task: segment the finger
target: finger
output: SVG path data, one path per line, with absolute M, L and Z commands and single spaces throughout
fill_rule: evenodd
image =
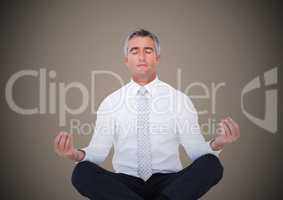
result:
M 230 134 L 231 136 L 230 130 L 225 122 L 223 120 L 223 127 L 225 131 L 225 136 L 230 142 Z
M 229 130 L 228 133 L 227 137 L 228 136 L 229 138 L 233 137 L 233 128 L 235 127 L 231 126 L 231 125 L 228 119 L 226 118 L 224 121 L 224 123 Z
M 64 151 L 64 147 L 66 139 L 66 135 L 67 136 L 65 132 L 64 131 L 64 135 L 63 133 L 59 142 L 59 149 L 62 151 Z
M 231 121 L 233 120 L 229 117 L 227 121 L 230 123 L 228 123 L 231 130 L 231 135 L 232 133 L 231 138 L 232 142 L 236 141 L 238 137 L 239 132 L 236 127 L 236 125 L 234 121 Z
M 60 133 L 55 137 L 54 142 L 54 147 L 57 147 L 60 137 Z
M 63 145 L 63 151 L 66 151 L 66 144 L 68 140 L 68 136 L 69 137 L 67 133 L 65 136 L 65 139 Z
M 238 124 L 231 118 L 229 118 L 230 123 L 231 123 L 234 128 L 235 131 L 234 131 L 233 135 L 235 140 L 239 138 L 240 136 L 240 129 Z
M 70 149 L 71 148 L 73 147 L 73 141 L 74 137 L 72 133 L 70 133 L 69 145 L 68 143 Z
M 221 122 L 217 124 L 219 125 L 218 126 L 216 131 L 216 135 L 223 136 L 221 135 L 225 135 L 225 128 L 224 130 L 223 123 Z
M 73 145 L 74 137 L 72 133 L 71 132 L 70 139 L 70 146 L 73 147 Z
M 64 150 L 67 151 L 70 149 L 70 142 L 71 136 L 72 135 L 68 134 L 66 140 L 64 147 Z
M 58 148 L 58 142 L 60 138 L 60 134 L 59 134 L 55 137 L 54 142 L 54 151 L 57 153 L 59 153 Z
M 70 136 L 68 135 L 65 145 L 64 149 L 66 150 L 64 151 L 69 151 L 70 147 Z
M 62 139 L 63 139 L 63 137 L 65 134 L 65 132 L 60 132 L 60 137 L 58 142 L 58 146 L 60 144 Z
M 62 135 L 63 132 L 61 132 L 55 137 L 54 144 L 54 148 L 57 150 L 59 150 L 59 145 Z
M 236 126 L 235 128 L 233 121 L 232 123 L 230 116 L 227 120 L 228 123 L 231 130 L 231 134 L 233 141 L 236 137 L 237 133 Z

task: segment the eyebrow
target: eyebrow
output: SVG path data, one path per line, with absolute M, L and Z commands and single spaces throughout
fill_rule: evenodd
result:
M 133 50 L 138 50 L 140 48 L 136 47 L 132 47 L 129 51 L 130 52 L 135 51 Z
M 154 51 L 154 48 L 150 47 L 145 47 L 146 50 L 150 50 Z
M 139 47 L 133 47 L 128 51 L 131 52 L 132 52 L 132 51 L 140 49 Z M 154 51 L 154 48 L 150 47 L 146 47 L 143 49 L 147 50 L 151 50 Z

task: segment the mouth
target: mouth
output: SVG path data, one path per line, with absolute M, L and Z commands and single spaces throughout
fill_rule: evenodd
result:
M 138 64 L 137 67 L 142 68 L 147 68 L 149 66 L 146 64 Z

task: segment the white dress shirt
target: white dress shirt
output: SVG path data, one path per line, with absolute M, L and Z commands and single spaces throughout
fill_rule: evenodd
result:
M 160 80 L 156 77 L 154 80 L 144 86 L 148 90 L 148 94 L 151 100 L 150 127 L 150 137 L 152 157 L 152 173 L 167 173 L 181 171 L 182 167 L 179 156 L 179 144 L 183 145 L 184 149 L 192 161 L 203 155 L 209 153 L 218 156 L 219 151 L 213 151 L 208 142 L 206 142 L 201 132 L 198 122 L 198 116 L 196 110 L 189 97 L 180 91 L 175 89 L 166 83 Z M 114 146 L 114 154 L 112 162 L 115 172 L 128 174 L 138 177 L 137 168 L 138 164 L 137 157 L 137 118 L 136 105 L 137 91 L 141 86 L 132 80 L 131 81 L 105 98 L 100 105 L 97 112 L 97 117 L 95 129 L 90 143 L 87 147 L 81 149 L 86 152 L 83 161 L 90 161 L 100 165 L 105 160 L 113 144 Z

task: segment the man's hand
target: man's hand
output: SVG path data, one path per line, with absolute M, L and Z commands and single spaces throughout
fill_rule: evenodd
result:
M 217 130 L 216 137 L 212 140 L 210 144 L 212 149 L 215 150 L 219 150 L 223 148 L 225 144 L 229 144 L 234 142 L 239 139 L 240 135 L 240 129 L 238 124 L 230 117 L 225 117 L 227 118 L 222 119 L 220 123 L 219 122 L 220 127 L 221 128 Z
M 61 157 L 69 159 L 75 161 L 79 161 L 83 159 L 84 157 L 84 152 L 79 150 L 75 149 L 73 143 L 73 135 L 66 132 L 61 132 L 55 137 L 54 144 L 54 151 Z

